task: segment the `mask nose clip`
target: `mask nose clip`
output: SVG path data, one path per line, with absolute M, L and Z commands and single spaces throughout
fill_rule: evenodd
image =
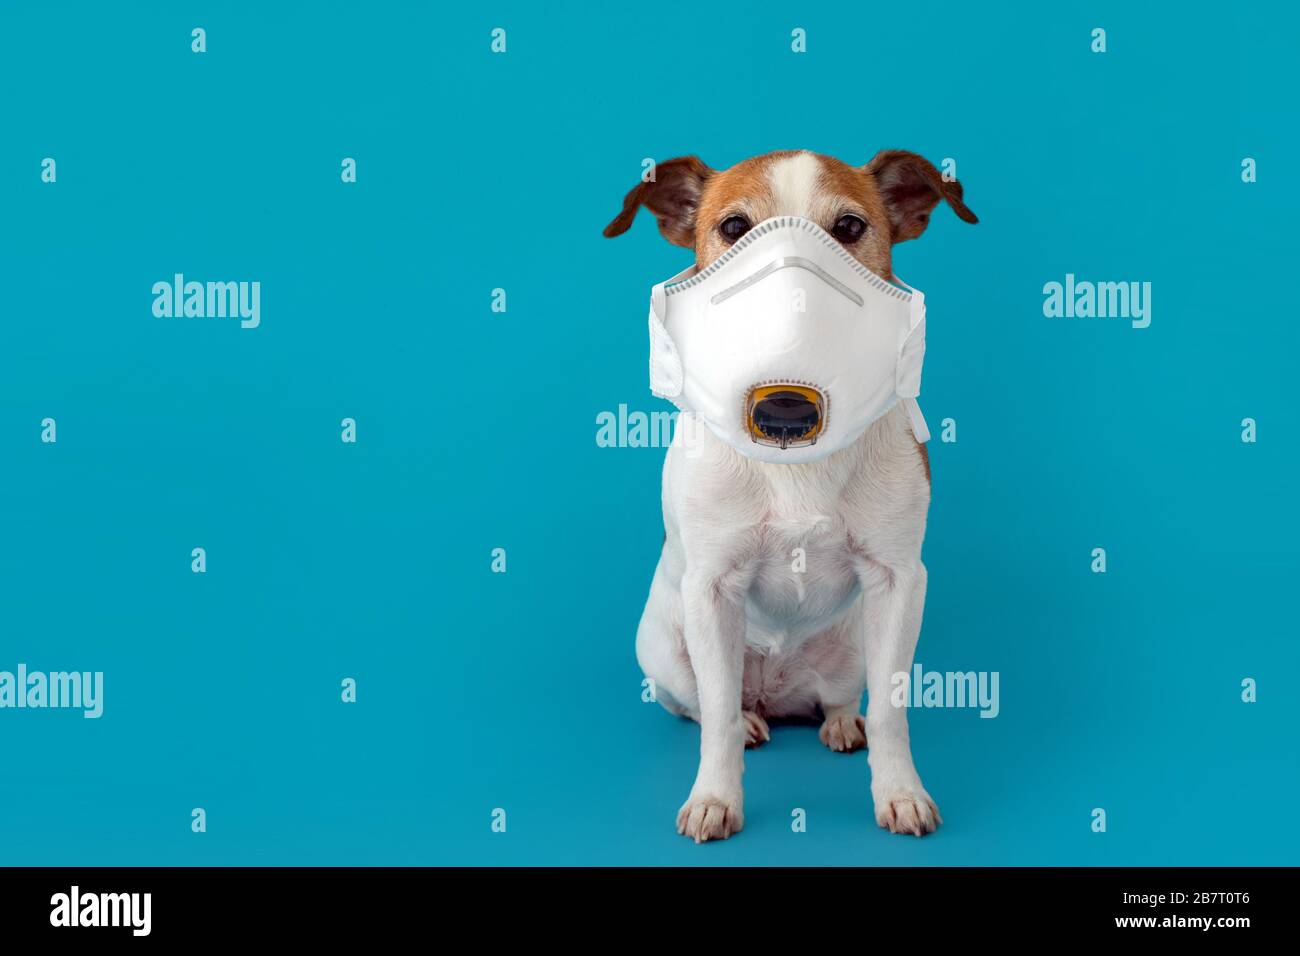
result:
M 745 416 L 746 426 L 754 443 L 773 446 L 783 449 L 814 445 L 824 426 L 825 418 L 825 400 L 819 390 L 803 385 L 782 383 L 752 388 L 747 398 Z

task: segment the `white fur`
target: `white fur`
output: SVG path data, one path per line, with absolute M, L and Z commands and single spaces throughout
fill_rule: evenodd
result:
M 810 464 L 765 464 L 742 456 L 703 427 L 679 427 L 664 464 L 663 497 L 666 539 L 637 635 L 637 657 L 664 707 L 701 723 L 701 758 L 695 782 L 678 816 L 678 830 L 698 841 L 728 837 L 744 826 L 742 780 L 745 744 L 761 743 L 769 732 L 764 717 L 823 717 L 822 740 L 835 750 L 861 747 L 860 705 L 864 685 L 869 693 L 865 731 L 876 820 L 894 832 L 928 833 L 939 823 L 938 810 L 923 787 L 912 761 L 905 709 L 890 706 L 891 676 L 911 670 L 926 590 L 926 571 L 919 558 L 931 491 L 904 409 L 897 405 L 850 447 Z M 769 179 L 782 213 L 818 217 L 817 160 L 808 153 L 775 163 Z M 797 547 L 806 552 L 806 571 L 795 572 Z
M 844 199 L 822 188 L 822 161 L 816 154 L 804 151 L 774 161 L 767 173 L 768 186 L 771 193 L 772 206 L 761 218 L 782 215 L 801 216 L 820 223 L 832 223 L 843 210 Z
M 804 151 L 775 161 L 768 172 L 768 180 L 777 208 L 775 215 L 800 215 L 813 218 L 808 214 L 814 210 L 814 201 L 817 197 L 816 186 L 821 173 L 821 163 L 814 154 Z

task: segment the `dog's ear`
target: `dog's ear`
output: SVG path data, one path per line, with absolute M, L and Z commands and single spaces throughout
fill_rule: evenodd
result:
M 626 195 L 621 213 L 603 229 L 604 236 L 613 237 L 624 233 L 630 226 L 640 206 L 644 205 L 655 215 L 661 233 L 672 243 L 690 248 L 694 246 L 695 217 L 704 184 L 714 171 L 693 155 L 664 161 L 654 167 L 654 180 L 640 183 Z
M 963 188 L 956 179 L 946 181 L 933 164 L 915 153 L 899 150 L 881 150 L 864 169 L 874 177 L 890 218 L 894 244 L 920 236 L 926 229 L 931 211 L 942 198 L 963 221 L 977 223 L 977 216 L 962 202 Z

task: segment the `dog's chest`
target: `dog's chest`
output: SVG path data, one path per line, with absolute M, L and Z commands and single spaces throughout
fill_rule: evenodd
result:
M 762 526 L 761 546 L 756 561 L 747 601 L 750 643 L 775 651 L 788 651 L 834 624 L 858 596 L 859 588 L 853 558 L 848 548 L 848 526 L 835 501 L 824 500 L 817 510 L 774 507 Z

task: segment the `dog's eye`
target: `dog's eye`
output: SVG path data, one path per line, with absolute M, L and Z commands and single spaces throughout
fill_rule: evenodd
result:
M 751 224 L 745 217 L 737 215 L 728 218 L 720 224 L 719 229 L 721 234 L 729 243 L 733 243 L 751 229 Z
M 851 244 L 857 241 L 865 233 L 867 225 L 862 219 L 854 215 L 844 215 L 837 221 L 832 230 L 834 237 L 844 244 Z

